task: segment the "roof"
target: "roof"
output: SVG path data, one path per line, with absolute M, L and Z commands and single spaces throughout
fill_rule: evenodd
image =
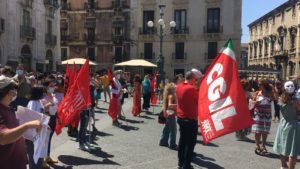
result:
M 288 0 L 288 1 L 282 4 L 276 8 L 272 10 L 258 19 L 250 23 L 248 26 L 250 28 L 255 25 L 265 20 L 269 19 L 269 18 L 274 16 L 280 12 L 282 12 L 282 10 L 294 5 L 298 3 L 300 0 Z

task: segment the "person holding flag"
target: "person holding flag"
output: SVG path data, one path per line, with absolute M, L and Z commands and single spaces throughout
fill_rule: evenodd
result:
M 114 72 L 114 78 L 112 78 L 112 75 L 110 70 L 110 68 L 108 72 L 109 76 L 109 78 L 108 76 L 110 82 L 111 88 L 112 97 L 109 104 L 109 108 L 108 113 L 114 122 L 112 124 L 115 126 L 119 126 L 121 125 L 118 120 L 119 115 L 120 117 L 121 111 L 121 102 L 123 90 L 122 92 L 122 86 L 119 80 L 121 76 L 121 70 L 118 70 Z
M 177 103 L 177 114 L 178 118 L 177 121 L 179 125 L 180 136 L 179 140 L 178 151 L 178 167 L 181 169 L 192 169 L 191 162 L 192 158 L 196 141 L 198 129 L 198 94 L 195 83 L 202 77 L 202 73 L 198 70 L 192 68 L 192 71 L 188 71 L 185 76 L 185 81 L 177 85 L 176 89 Z

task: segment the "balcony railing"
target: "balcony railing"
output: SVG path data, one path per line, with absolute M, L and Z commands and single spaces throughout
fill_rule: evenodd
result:
M 71 41 L 79 41 L 80 39 L 80 34 L 78 33 L 73 33 L 69 35 L 68 40 Z
M 61 33 L 61 41 L 65 42 L 69 40 L 69 35 L 62 35 Z
M 44 5 L 46 6 L 53 7 L 57 9 L 59 8 L 58 1 L 56 0 L 44 0 Z
M 31 8 L 32 10 L 33 6 L 33 0 L 23 0 L 19 3 L 21 4 L 23 8 Z
M 208 33 L 223 33 L 223 28 L 222 24 L 219 28 L 211 29 L 213 28 L 208 28 L 205 26 L 203 27 L 203 31 L 205 34 Z
M 35 28 L 34 28 L 30 26 L 25 25 L 21 25 L 20 28 L 20 34 L 21 38 L 25 38 L 34 40 L 35 38 L 35 34 L 36 36 L 35 32 Z
M 92 19 L 86 19 L 85 22 L 85 28 L 95 28 L 96 26 L 96 20 Z
M 139 28 L 139 34 L 144 35 L 152 35 L 157 33 L 157 28 L 155 27 L 151 27 L 153 28 L 146 28 L 142 29 L 144 28 Z
M 189 34 L 189 27 L 184 27 L 180 28 L 172 28 L 171 30 L 173 34 Z
M 172 53 L 172 60 L 179 61 L 186 60 L 187 58 L 187 54 L 188 53 L 184 52 L 183 56 L 180 54 L 176 53 Z
M 56 46 L 57 42 L 57 37 L 56 36 L 51 34 L 52 33 L 48 33 L 46 34 L 45 35 L 45 41 L 46 45 L 52 46 Z
M 2 18 L 0 18 L 0 34 L 4 32 L 5 30 L 5 20 Z
M 112 34 L 112 41 L 117 44 L 122 43 L 124 40 L 125 39 L 123 34 Z

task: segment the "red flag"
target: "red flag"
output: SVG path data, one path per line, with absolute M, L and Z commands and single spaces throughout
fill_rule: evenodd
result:
M 151 104 L 156 105 L 157 103 L 157 99 L 155 93 L 156 85 L 157 75 L 155 70 L 153 76 L 151 83 L 152 92 L 151 93 Z
M 84 110 L 85 110 L 91 105 L 90 90 L 90 78 L 89 73 L 90 75 L 89 66 L 89 60 L 87 59 L 85 63 L 80 70 L 76 79 L 70 90 L 64 98 L 58 108 L 58 116 L 60 117 L 62 124 L 57 123 L 56 128 L 55 130 L 57 134 L 61 134 L 61 129 L 71 121 L 76 116 Z
M 212 140 L 223 135 L 239 130 L 249 127 L 253 124 L 253 119 L 251 118 L 243 88 L 240 82 L 235 55 L 233 49 L 233 45 L 231 39 L 227 41 L 227 42 L 222 51 L 218 55 L 209 68 L 202 80 L 200 86 L 198 110 L 198 115 L 200 123 L 200 127 L 203 138 L 204 143 L 207 143 Z

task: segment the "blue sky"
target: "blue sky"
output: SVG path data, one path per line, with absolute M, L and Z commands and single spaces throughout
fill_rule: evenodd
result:
M 243 5 L 242 6 L 242 27 L 243 31 L 242 40 L 243 43 L 247 43 L 248 41 L 249 32 L 248 29 L 247 25 L 255 20 L 259 18 L 273 9 L 277 7 L 287 1 L 288 0 L 242 0 Z

